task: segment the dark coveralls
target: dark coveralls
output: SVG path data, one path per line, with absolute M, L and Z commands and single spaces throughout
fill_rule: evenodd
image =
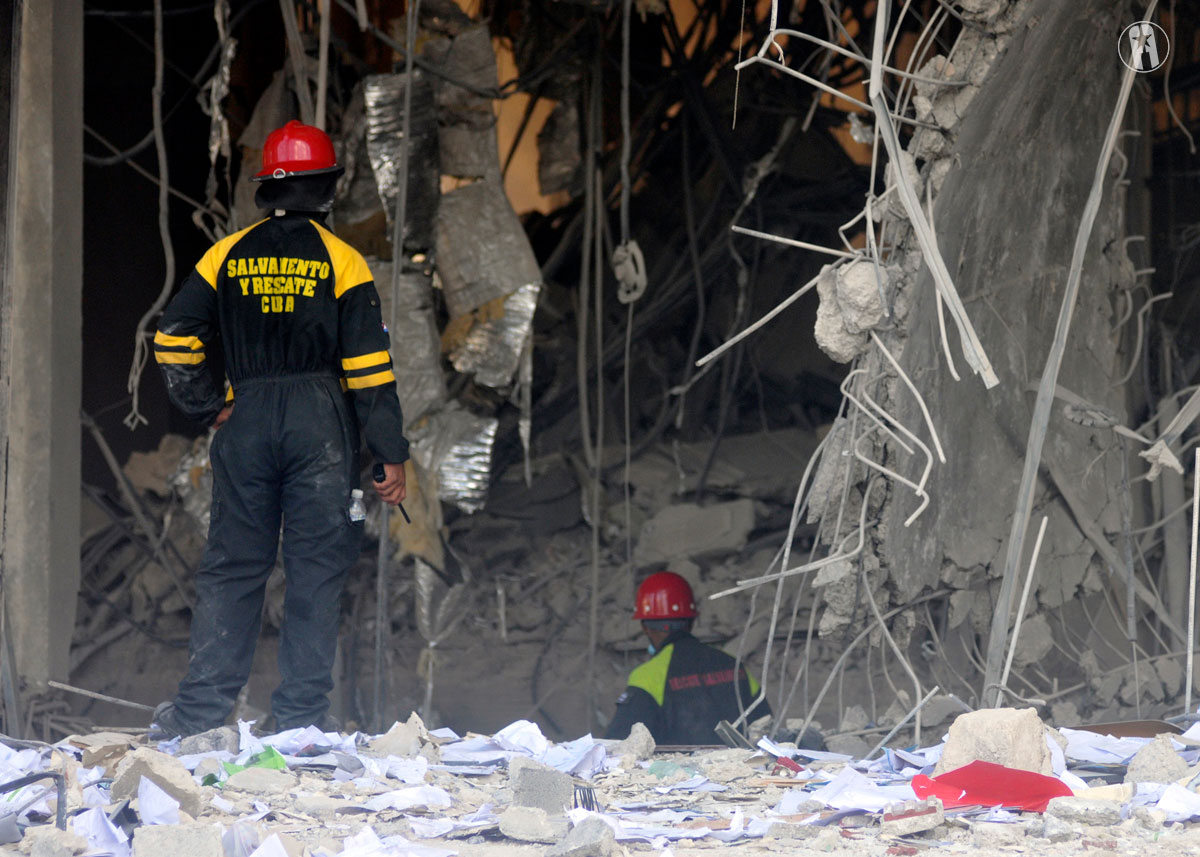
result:
M 738 692 L 743 706 L 748 706 L 759 693 L 759 683 L 742 668 L 738 674 L 739 689 L 735 690 L 735 659 L 721 650 L 702 643 L 687 631 L 679 631 L 668 637 L 654 657 L 631 672 L 626 689 L 618 699 L 615 716 L 608 729 L 606 738 L 621 739 L 628 737 L 634 723 L 643 722 L 659 745 L 718 744 L 714 729 L 720 720 L 734 721 L 739 717 Z M 770 713 L 765 698 L 752 711 L 748 719 L 755 719 Z
M 280 682 L 270 703 L 280 729 L 318 723 L 328 710 L 343 580 L 360 551 L 363 524 L 348 520 L 349 493 L 358 483 L 359 424 L 376 461 L 400 463 L 409 457 L 378 295 L 363 256 L 307 215 L 286 212 L 227 237 L 208 250 L 164 312 L 153 346 L 172 402 L 194 420 L 209 426 L 227 401 L 205 363 L 206 349 L 219 333 L 235 404 L 231 417 L 215 434 L 210 452 L 214 481 L 210 528 L 205 553 L 196 575 L 196 602 L 191 628 L 189 668 L 173 702 L 181 720 L 200 731 L 222 725 L 250 674 L 267 580 L 276 558 L 282 519 L 286 591 L 279 654 Z

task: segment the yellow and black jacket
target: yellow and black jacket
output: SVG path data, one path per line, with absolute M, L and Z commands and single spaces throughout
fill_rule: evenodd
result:
M 336 376 L 350 393 L 369 448 L 377 461 L 398 463 L 408 459 L 408 443 L 402 432 L 402 417 L 390 355 L 388 334 L 383 325 L 372 275 L 362 255 L 308 215 L 289 213 L 265 219 L 218 242 L 204 254 L 164 313 L 154 340 L 155 356 L 163 372 L 171 401 L 191 418 L 208 426 L 227 400 L 206 363 L 206 351 L 219 333 L 233 395 L 245 381 L 308 375 Z
M 737 670 L 735 658 L 718 649 L 700 642 L 690 632 L 680 631 L 668 637 L 654 657 L 631 672 L 625 692 L 618 698 L 616 712 L 607 732 L 607 738 L 622 739 L 628 736 L 634 723 L 643 722 L 659 745 L 718 744 L 714 729 L 720 720 L 735 721 L 739 716 L 739 692 L 742 706 L 750 706 L 759 692 L 759 683 L 742 668 Z M 770 713 L 765 698 L 753 710 L 748 719 L 752 720 Z

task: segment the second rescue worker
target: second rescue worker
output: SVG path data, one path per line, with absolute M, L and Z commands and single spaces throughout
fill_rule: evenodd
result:
M 404 462 L 409 456 L 379 299 L 364 257 L 323 226 L 341 169 L 326 133 L 293 120 L 267 136 L 256 202 L 273 215 L 222 240 L 207 251 L 164 312 L 153 344 L 172 403 L 198 423 L 218 427 L 210 449 L 214 483 L 208 543 L 197 573 L 188 670 L 173 700 L 159 705 L 153 718 L 160 736 L 190 735 L 223 725 L 250 673 L 260 625 L 265 585 L 274 566 L 282 523 L 286 591 L 278 659 L 281 682 L 271 697 L 272 730 L 315 725 L 327 732 L 338 726 L 328 713 L 343 580 L 359 553 L 364 524 L 348 517 L 352 489 L 357 488 L 360 425 L 375 461 L 383 464 L 386 478 L 375 486 L 383 501 L 394 504 L 405 498 Z M 235 404 L 228 403 L 206 363 L 207 350 L 219 333 Z

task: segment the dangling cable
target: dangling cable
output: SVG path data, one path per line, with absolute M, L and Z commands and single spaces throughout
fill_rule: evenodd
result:
M 630 244 L 629 207 L 631 194 L 630 181 L 631 139 L 630 106 L 630 27 L 632 0 L 624 0 L 622 11 L 622 49 L 620 115 L 622 136 L 620 167 L 621 190 L 619 219 L 621 234 L 622 259 L 627 258 Z M 627 573 L 632 576 L 632 507 L 630 486 L 632 447 L 630 372 L 636 284 L 629 290 L 622 289 L 622 295 L 628 295 L 624 355 L 623 379 L 624 399 L 624 506 Z M 615 253 L 614 264 L 618 278 L 623 273 Z
M 149 422 L 139 410 L 139 390 L 141 377 L 149 357 L 149 334 L 144 328 L 159 315 L 168 300 L 175 277 L 175 260 L 169 225 L 169 187 L 168 166 L 163 129 L 162 105 L 164 64 L 162 1 L 154 0 L 154 21 L 155 73 L 152 94 L 152 113 L 155 144 L 159 167 L 158 188 L 158 223 L 165 263 L 164 282 L 159 295 L 139 321 L 135 331 L 134 354 L 126 387 L 132 398 L 131 409 L 123 422 L 131 430 Z
M 405 91 L 404 89 L 400 156 L 398 165 L 396 207 L 393 222 L 392 248 L 393 252 L 392 275 L 392 289 L 389 333 L 397 329 L 401 279 L 404 273 L 405 256 L 403 243 L 407 212 L 407 193 L 409 162 L 414 50 L 419 0 L 410 0 L 406 13 Z M 381 732 L 384 727 L 384 709 L 386 705 L 386 685 L 384 679 L 384 654 L 389 629 L 387 573 L 389 569 L 390 547 L 390 511 L 387 503 L 380 503 L 380 529 L 377 559 L 374 673 L 374 694 L 373 727 Z

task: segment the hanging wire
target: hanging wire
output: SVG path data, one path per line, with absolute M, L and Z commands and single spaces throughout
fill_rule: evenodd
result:
M 393 221 L 392 250 L 392 289 L 389 331 L 397 331 L 402 282 L 405 271 L 404 233 L 407 219 L 407 194 L 411 137 L 411 121 L 414 49 L 420 0 L 409 0 L 406 11 L 405 87 L 403 97 L 403 114 L 401 118 L 401 145 L 396 178 L 397 186 L 396 209 Z M 388 592 L 387 579 L 390 562 L 390 507 L 385 503 L 380 503 L 380 530 L 377 560 L 374 672 L 374 727 L 382 731 L 387 693 L 385 679 L 384 659 L 390 622 L 388 614 Z
M 162 0 L 154 0 L 154 23 L 155 69 L 152 93 L 152 111 L 156 152 L 159 166 L 158 223 L 165 264 L 163 285 L 157 298 L 140 319 L 135 330 L 134 353 L 127 383 L 127 391 L 132 395 L 131 410 L 123 422 L 131 430 L 149 422 L 139 410 L 139 392 L 141 377 L 149 358 L 149 339 L 151 335 L 145 328 L 160 314 L 168 299 L 175 279 L 175 260 L 169 225 L 169 171 L 163 129 L 162 100 L 163 90 L 164 60 Z

